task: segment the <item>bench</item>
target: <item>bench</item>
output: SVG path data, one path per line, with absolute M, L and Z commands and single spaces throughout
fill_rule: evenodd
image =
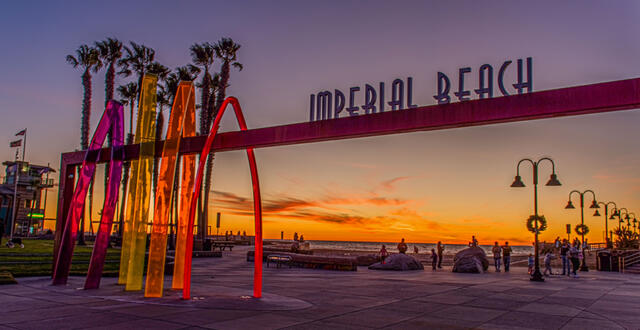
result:
M 267 256 L 267 268 L 269 267 L 269 263 L 272 262 L 272 263 L 276 263 L 276 268 L 280 268 L 283 263 L 289 264 L 289 268 L 293 267 L 291 266 L 292 256 L 284 255 L 271 254 Z
M 212 251 L 216 249 L 217 247 L 220 251 L 224 251 L 228 247 L 231 252 L 235 244 L 229 243 L 218 243 L 214 242 L 211 247 Z

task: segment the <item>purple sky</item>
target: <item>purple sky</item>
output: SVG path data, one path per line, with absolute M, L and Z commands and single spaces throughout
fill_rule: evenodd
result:
M 173 68 L 190 62 L 188 47 L 195 42 L 214 41 L 227 35 L 242 45 L 238 60 L 246 66 L 242 72 L 232 72 L 229 94 L 240 98 L 250 128 L 308 121 L 308 94 L 335 87 L 346 93 L 349 87 L 413 76 L 415 104 L 433 105 L 437 71 L 447 73 L 455 87 L 457 68 L 471 66 L 470 87 L 476 89 L 477 69 L 486 62 L 497 70 L 504 60 L 514 60 L 507 77 L 512 83 L 516 58 L 534 57 L 534 90 L 542 90 L 638 77 L 640 53 L 640 4 L 635 1 L 576 1 L 572 2 L 514 1 L 416 1 L 254 2 L 68 1 L 59 3 L 41 2 L 4 3 L 0 18 L 2 50 L 0 65 L 0 139 L 8 144 L 19 129 L 29 128 L 27 160 L 58 167 L 60 153 L 78 148 L 82 91 L 79 72 L 64 61 L 79 45 L 110 37 L 139 42 L 154 48 L 159 62 Z M 283 228 L 308 232 L 307 239 L 343 238 L 347 230 L 358 240 L 407 237 L 415 241 L 432 241 L 440 237 L 462 240 L 474 232 L 488 239 L 498 238 L 493 232 L 499 226 L 502 237 L 527 240 L 524 221 L 532 212 L 531 191 L 509 189 L 517 161 L 523 157 L 553 156 L 563 187 L 541 189 L 541 209 L 550 221 L 547 240 L 563 233 L 565 223 L 575 223 L 580 213 L 563 209 L 569 190 L 593 188 L 601 200 L 613 200 L 640 215 L 640 178 L 637 133 L 640 111 L 636 110 L 615 113 L 480 127 L 263 149 L 256 151 L 265 196 L 276 202 L 296 198 L 314 202 L 295 211 L 321 214 L 320 220 L 288 220 L 281 214 L 266 219 L 266 237 L 274 236 Z M 240 152 L 217 154 L 214 190 L 250 198 L 250 181 L 245 156 Z M 104 100 L 104 70 L 93 78 L 92 128 L 97 123 Z M 231 215 L 226 220 L 231 229 L 251 229 L 251 218 Z M 592 228 L 592 241 L 601 241 L 603 220 L 589 217 L 586 221 Z M 403 201 L 396 205 L 378 205 L 362 202 L 368 198 L 385 198 Z M 321 220 L 346 214 L 359 217 L 360 222 Z M 223 130 L 237 130 L 233 116 L 225 116 Z M 6 146 L 2 158 L 11 159 L 14 153 Z M 527 167 L 524 181 L 532 181 Z M 230 202 L 221 193 L 219 203 Z

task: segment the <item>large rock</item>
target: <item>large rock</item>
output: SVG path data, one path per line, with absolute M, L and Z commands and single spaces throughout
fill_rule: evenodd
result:
M 459 251 L 454 257 L 454 261 L 453 272 L 466 273 L 482 273 L 488 269 L 489 263 L 485 253 L 481 248 L 477 247 L 472 247 Z
M 393 254 L 386 258 L 384 263 L 379 262 L 372 265 L 367 268 L 377 270 L 396 270 L 400 271 L 411 270 L 423 270 L 424 267 L 418 260 L 411 256 L 404 254 Z

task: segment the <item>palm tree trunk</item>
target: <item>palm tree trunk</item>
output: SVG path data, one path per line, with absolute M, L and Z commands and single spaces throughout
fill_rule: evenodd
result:
M 162 138 L 164 121 L 162 105 L 160 105 L 156 120 L 156 130 L 155 135 L 156 141 L 160 141 Z M 157 190 L 157 186 L 159 167 L 159 157 L 154 157 L 153 171 L 152 182 L 152 187 L 154 195 L 154 202 L 156 196 Z
M 105 80 L 105 110 L 108 101 L 113 99 L 115 78 L 115 73 L 114 64 L 115 63 L 111 62 L 108 67 Z M 108 181 L 110 166 L 110 162 L 105 163 L 104 184 L 104 189 L 105 194 L 108 186 Z M 112 147 L 112 131 L 111 126 L 107 133 L 106 139 L 107 143 L 107 147 Z
M 82 82 L 84 90 L 83 101 L 82 115 L 81 130 L 81 146 L 82 150 L 88 150 L 88 139 L 90 122 L 91 102 L 91 96 L 92 92 L 91 85 L 91 76 L 88 67 L 84 72 L 82 76 Z M 85 226 L 84 211 L 80 223 L 80 232 L 78 236 L 78 245 L 85 245 L 84 232 Z M 92 205 L 92 193 L 91 190 L 89 194 L 90 202 L 90 209 Z
M 126 201 L 127 186 L 130 166 L 130 162 L 126 161 L 123 163 L 123 167 L 122 182 L 123 186 L 122 191 L 120 215 L 119 216 L 118 236 L 120 239 L 120 245 L 122 242 L 124 221 Z M 130 98 L 129 102 L 130 108 L 130 126 L 126 141 L 126 145 L 133 144 L 134 136 L 132 133 L 132 129 L 133 121 L 132 122 L 134 104 L 134 100 Z
M 215 118 L 217 115 L 226 96 L 226 88 L 228 83 L 230 67 L 229 62 L 225 61 L 222 66 L 220 78 L 220 86 L 218 90 L 218 95 L 216 96 L 215 105 L 212 111 L 211 118 Z M 214 154 L 212 151 L 207 159 L 205 181 L 204 187 L 205 187 L 203 202 L 203 217 L 202 223 L 206 228 L 206 222 L 208 218 L 208 206 L 212 175 L 212 171 Z M 204 230 L 201 234 L 203 239 L 205 235 Z

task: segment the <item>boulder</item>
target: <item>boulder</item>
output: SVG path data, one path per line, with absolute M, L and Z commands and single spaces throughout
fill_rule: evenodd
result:
M 489 261 L 486 256 L 484 250 L 478 247 L 472 247 L 459 251 L 454 257 L 454 261 L 453 272 L 464 273 L 482 273 L 487 270 L 489 265 Z
M 393 254 L 386 258 L 384 263 L 380 262 L 374 264 L 368 267 L 369 269 L 376 270 L 395 270 L 399 271 L 412 270 L 423 270 L 424 266 L 415 258 L 411 256 L 405 254 L 399 253 L 401 254 Z

